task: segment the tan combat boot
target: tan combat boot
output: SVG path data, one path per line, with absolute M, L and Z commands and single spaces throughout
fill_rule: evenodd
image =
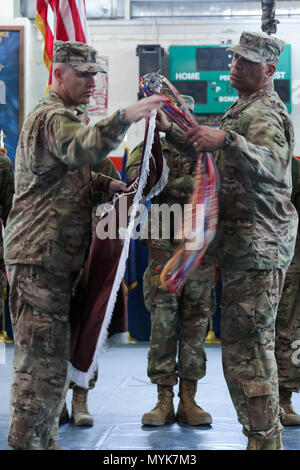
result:
M 212 416 L 197 405 L 194 399 L 196 393 L 197 387 L 197 380 L 192 380 L 180 379 L 179 390 L 179 394 L 180 400 L 177 412 L 176 418 L 179 423 L 187 424 L 191 426 L 203 425 L 212 424 Z
M 175 413 L 174 409 L 173 400 L 174 395 L 172 386 L 162 385 L 157 385 L 158 393 L 158 401 L 155 407 L 151 411 L 144 414 L 142 418 L 142 424 L 146 425 L 159 426 L 170 424 L 175 422 Z
M 58 447 L 54 439 L 50 438 L 48 445 L 46 450 L 63 450 L 59 447 Z
M 284 448 L 282 442 L 282 437 L 281 433 L 280 433 L 275 436 L 269 439 L 262 440 L 251 437 L 248 438 L 248 443 L 247 450 L 284 450 Z
M 59 426 L 69 423 L 70 419 L 68 411 L 66 404 L 65 402 L 59 418 Z
M 284 415 L 282 419 L 281 418 L 282 425 L 287 426 L 299 426 L 300 424 L 300 415 L 296 413 L 292 406 L 291 400 L 292 394 L 292 392 L 286 390 L 280 389 L 279 392 L 279 404 L 282 409 L 283 409 L 284 413 Z
M 83 389 L 79 389 L 75 387 L 73 390 L 72 404 L 72 408 L 71 423 L 77 426 L 93 426 L 94 422 L 94 418 L 89 412 L 87 406 L 87 402 L 88 390 Z

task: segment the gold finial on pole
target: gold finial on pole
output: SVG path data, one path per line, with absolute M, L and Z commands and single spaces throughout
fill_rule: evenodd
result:
M 221 342 L 221 340 L 216 337 L 214 332 L 213 329 L 213 324 L 212 317 L 210 317 L 209 322 L 209 330 L 206 337 L 205 342 L 206 343 L 213 343 L 220 344 Z
M 11 339 L 9 337 L 6 331 L 5 326 L 6 328 L 5 321 L 5 303 L 7 292 L 7 291 L 6 287 L 5 287 L 2 294 L 2 329 L 0 332 L 0 342 L 8 343 L 12 343 L 15 342 Z

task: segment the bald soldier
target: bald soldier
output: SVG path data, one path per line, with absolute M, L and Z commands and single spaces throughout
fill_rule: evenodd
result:
M 177 147 L 191 143 L 199 151 L 214 151 L 214 157 L 220 176 L 221 189 L 219 223 L 214 249 L 222 272 L 223 291 L 221 327 L 223 363 L 224 373 L 232 400 L 248 440 L 248 450 L 278 450 L 282 448 L 277 366 L 275 356 L 275 325 L 277 309 L 287 269 L 293 256 L 296 238 L 298 219 L 297 213 L 291 201 L 291 159 L 294 143 L 293 127 L 285 106 L 274 91 L 273 77 L 280 54 L 284 47 L 284 41 L 261 33 L 242 32 L 239 44 L 230 49 L 234 54 L 230 72 L 230 83 L 238 92 L 238 99 L 226 112 L 221 121 L 220 130 L 200 125 L 188 131 L 187 137 L 174 125 L 170 126 L 162 117 L 160 127 L 167 132 L 167 139 L 171 142 L 177 142 Z
M 67 364 L 70 354 L 69 304 L 73 284 L 86 258 L 90 240 L 92 197 L 90 187 L 90 165 L 98 163 L 120 144 L 131 123 L 150 116 L 151 110 L 161 107 L 164 98 L 158 96 L 144 99 L 91 126 L 85 127 L 74 113 L 75 106 L 88 103 L 95 86 L 94 74 L 103 71 L 97 61 L 97 51 L 84 43 L 55 41 L 53 51 L 53 72 L 52 89 L 29 114 L 23 124 L 16 153 L 15 198 L 7 223 L 4 245 L 4 257 L 10 285 L 10 305 L 15 341 L 11 395 L 11 412 L 8 442 L 12 449 L 31 450 L 41 450 L 56 447 L 50 440 L 50 432 L 54 423 L 58 422 L 59 408 L 66 388 Z M 108 188 L 112 193 L 119 188 L 119 182 L 110 181 Z

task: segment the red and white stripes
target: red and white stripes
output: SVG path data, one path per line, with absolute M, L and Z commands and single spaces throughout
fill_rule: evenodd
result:
M 90 44 L 90 40 L 87 22 L 85 0 L 37 0 L 36 13 L 35 21 L 44 38 L 44 61 L 46 66 L 49 71 L 49 86 L 51 83 L 53 44 L 54 40 L 68 41 L 72 40 Z
M 55 38 L 59 40 L 66 41 L 72 40 L 86 43 L 90 43 L 86 17 L 85 0 L 56 0 L 55 5 Z

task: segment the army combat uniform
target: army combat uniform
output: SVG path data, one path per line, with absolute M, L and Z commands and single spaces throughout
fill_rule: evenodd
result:
M 9 213 L 11 209 L 14 192 L 14 179 L 13 168 L 12 164 L 10 160 L 4 152 L 0 150 L 0 218 L 5 228 Z M 3 260 L 3 242 L 2 233 L 0 230 L 0 259 Z
M 292 408 L 291 401 L 292 392 L 299 392 L 300 388 L 300 366 L 296 351 L 300 337 L 300 232 L 298 223 L 297 237 L 294 256 L 287 272 L 281 298 L 278 309 L 276 324 L 276 347 L 275 347 L 278 370 L 280 406 L 283 408 L 285 414 L 282 420 L 283 425 L 300 425 L 300 416 L 296 414 Z M 293 189 L 291 199 L 296 209 L 299 217 L 300 211 L 300 161 L 294 157 L 292 160 L 292 175 Z
M 58 407 L 61 402 L 67 374 L 67 362 L 70 355 L 69 306 L 73 282 L 84 263 L 90 243 L 92 202 L 90 186 L 91 180 L 90 166 L 105 158 L 111 150 L 120 144 L 130 124 L 120 118 L 119 111 L 109 118 L 98 122 L 94 126 L 84 127 L 79 120 L 56 93 L 50 91 L 49 95 L 41 100 L 25 120 L 20 136 L 16 157 L 16 191 L 13 206 L 8 219 L 4 245 L 5 262 L 11 287 L 10 306 L 15 338 L 11 402 L 11 424 L 8 444 L 15 449 L 47 449 L 50 429 L 58 415 Z M 95 189 L 101 189 L 101 175 L 94 178 Z
M 10 160 L 7 156 L 5 152 L 0 150 L 0 219 L 4 227 L 6 226 L 6 221 L 12 205 L 13 196 L 14 192 L 14 179 L 13 168 L 12 164 Z M 2 303 L 1 301 L 4 289 L 6 288 L 5 268 L 3 258 L 3 245 L 2 230 L 0 230 L 0 316 L 5 315 L 5 311 L 2 311 Z
M 104 184 L 100 186 L 100 190 L 97 191 L 93 190 L 92 207 L 93 205 L 92 214 L 92 233 L 94 234 L 96 230 L 96 227 L 99 221 L 99 216 L 96 215 L 97 211 L 98 205 L 106 203 L 110 198 L 108 195 L 108 186 L 112 179 L 120 182 L 120 176 L 111 160 L 108 158 L 101 161 L 98 165 L 94 165 L 92 169 L 94 173 L 102 175 Z
M 220 173 L 222 190 L 220 214 L 221 241 L 219 247 L 219 255 L 223 284 L 222 315 L 222 340 L 224 372 L 231 396 L 246 435 L 264 439 L 282 430 L 279 411 L 277 366 L 274 353 L 275 341 L 275 320 L 286 272 L 293 256 L 297 227 L 297 214 L 290 201 L 291 187 L 291 155 L 294 143 L 294 136 L 291 121 L 285 107 L 275 92 L 262 89 L 244 99 L 240 99 L 228 109 L 221 122 L 221 130 L 230 130 L 233 140 L 228 149 L 216 152 L 216 162 Z
M 148 230 L 147 243 L 149 255 L 148 266 L 144 274 L 144 294 L 145 304 L 151 315 L 151 327 L 150 350 L 148 356 L 148 375 L 152 383 L 171 388 L 177 384 L 178 376 L 182 387 L 182 380 L 187 380 L 194 384 L 194 394 L 196 390 L 196 382 L 206 374 L 206 357 L 204 349 L 204 342 L 207 330 L 208 318 L 215 310 L 215 302 L 213 286 L 214 282 L 214 266 L 200 267 L 186 283 L 180 295 L 165 291 L 160 283 L 160 274 L 165 264 L 172 256 L 179 245 L 180 240 L 176 239 L 176 228 L 171 218 L 170 236 L 166 240 L 162 236 L 162 221 L 159 222 L 159 238 L 151 238 L 153 221 L 152 216 L 154 204 L 160 205 L 167 204 L 169 208 L 174 204 L 179 204 L 183 210 L 193 189 L 193 174 L 194 162 L 177 151 L 162 138 L 162 150 L 169 169 L 168 183 L 159 195 L 152 199 L 148 217 Z M 141 144 L 132 151 L 127 166 L 129 182 L 137 175 L 141 158 L 143 145 Z M 150 411 L 150 418 L 146 412 L 142 420 L 143 424 L 161 425 L 165 423 L 158 420 L 154 420 Z M 211 416 L 203 411 L 201 415 L 201 422 L 187 424 L 210 424 Z M 180 328 L 179 343 L 177 347 L 178 333 L 178 324 Z
M 222 273 L 223 289 L 221 331 L 224 375 L 244 433 L 249 437 L 249 442 L 268 440 L 282 430 L 279 407 L 277 366 L 275 356 L 275 324 L 277 310 L 286 272 L 294 252 L 298 220 L 297 213 L 290 200 L 292 187 L 291 176 L 291 158 L 294 142 L 293 127 L 286 108 L 276 93 L 268 86 L 237 100 L 227 111 L 222 119 L 220 128 L 230 134 L 231 142 L 226 148 L 215 151 L 214 156 L 219 173 L 221 186 L 219 224 L 214 246 Z M 231 50 L 251 61 L 258 62 L 278 60 L 283 42 L 257 33 L 242 33 L 239 46 L 235 46 Z M 166 135 L 168 140 L 175 141 L 182 145 L 184 137 L 177 127 L 173 126 L 171 133 Z

